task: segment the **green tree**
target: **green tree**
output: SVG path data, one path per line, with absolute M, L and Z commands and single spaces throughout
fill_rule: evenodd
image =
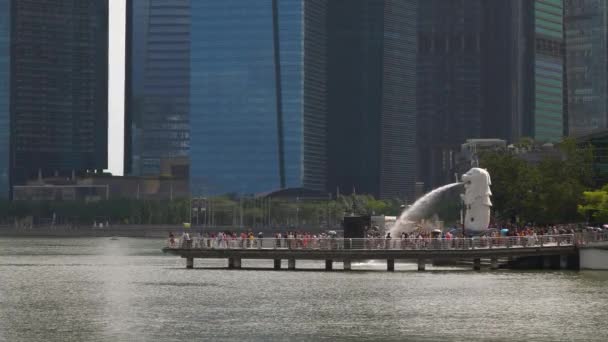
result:
M 598 190 L 583 192 L 581 204 L 578 205 L 578 210 L 579 214 L 586 218 L 591 223 L 608 223 L 608 185 L 606 185 Z
M 592 170 L 591 166 L 593 155 L 591 147 L 579 147 L 573 139 L 566 139 L 557 146 L 560 153 L 556 155 L 549 155 L 537 164 L 528 163 L 519 156 L 508 151 L 494 151 L 481 154 L 481 167 L 488 169 L 492 179 L 493 207 L 496 217 L 503 220 L 543 223 L 572 222 L 582 219 L 577 205 L 581 202 L 581 194 L 592 185 Z M 530 141 L 525 141 L 523 145 L 529 145 Z
M 490 152 L 482 155 L 481 160 L 481 167 L 486 168 L 491 175 L 492 187 L 492 194 L 493 209 L 496 216 L 500 219 L 514 221 L 518 219 L 522 219 L 526 220 L 533 216 L 539 209 L 538 192 L 540 177 L 537 168 L 530 166 L 523 160 L 512 154 L 504 152 Z

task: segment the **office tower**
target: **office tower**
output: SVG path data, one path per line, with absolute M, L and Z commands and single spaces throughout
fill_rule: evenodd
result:
M 424 182 L 426 188 L 430 189 L 454 180 L 456 156 L 462 143 L 468 139 L 481 137 L 482 96 L 481 75 L 482 62 L 481 37 L 483 30 L 482 0 L 455 1 L 451 0 L 429 0 L 419 2 L 418 15 L 417 107 L 418 111 L 418 180 Z
M 608 5 L 605 1 L 587 0 L 579 1 L 566 1 L 565 13 L 566 65 L 567 84 L 568 134 L 573 135 L 582 135 L 594 131 L 608 128 L 607 117 L 608 93 L 608 64 L 607 60 L 608 28 Z
M 557 142 L 563 138 L 564 107 L 563 102 L 564 90 L 563 17 L 563 0 L 534 0 L 534 40 L 535 44 L 534 67 L 534 98 L 533 137 L 539 141 Z
M 10 0 L 0 0 L 0 199 L 8 198 L 10 190 L 9 177 L 10 153 L 10 54 Z
M 231 1 L 198 0 L 191 1 L 190 102 L 190 164 L 191 190 L 193 194 L 254 193 L 286 188 L 301 187 L 314 190 L 325 190 L 326 160 L 325 154 L 326 126 L 325 74 L 326 70 L 325 31 L 326 0 L 235 0 Z
M 333 0 L 328 3 L 328 190 L 343 193 L 352 192 L 370 194 L 383 198 L 413 199 L 414 193 L 416 162 L 416 1 L 378 0 Z
M 108 23 L 108 5 L 106 0 L 42 0 L 20 1 L 10 1 L 10 12 L 2 10 L 0 16 L 5 18 L 0 24 L 0 34 L 5 34 L 7 28 L 6 15 L 10 13 L 10 99 L 11 113 L 10 117 L 11 183 L 17 184 L 38 176 L 70 175 L 88 170 L 101 170 L 107 167 L 107 161 Z M 0 57 L 0 70 L 6 70 L 6 57 Z M 0 46 L 6 45 L 6 39 L 0 38 Z M 7 1 L 1 1 L 2 6 L 6 9 Z
M 525 135 L 523 116 L 531 111 L 529 98 L 532 93 L 532 54 L 533 41 L 526 38 L 531 33 L 530 20 L 525 19 L 532 13 L 522 10 L 526 2 L 518 0 L 509 1 L 495 0 L 481 1 L 483 8 L 484 25 L 481 40 L 482 66 L 482 97 L 483 105 L 481 133 L 483 138 L 499 138 L 511 143 L 516 142 L 524 135 L 530 136 L 530 127 L 526 124 Z
M 188 159 L 190 138 L 189 123 L 190 97 L 190 58 L 191 0 L 128 0 L 127 5 L 125 97 L 125 174 L 132 175 L 157 176 L 164 173 L 162 165 L 173 160 Z M 181 175 L 187 177 L 187 169 Z
M 512 143 L 528 136 L 540 142 L 556 142 L 562 138 L 564 129 L 564 105 L 563 4 L 561 0 L 477 0 L 465 1 L 431 0 L 420 2 L 418 13 L 418 127 L 419 161 L 418 176 L 428 189 L 453 181 L 455 156 L 462 142 L 471 138 L 500 138 Z
M 509 1 L 489 0 L 483 1 L 485 21 L 482 43 L 483 56 L 483 100 L 482 137 L 502 138 L 510 142 L 516 142 L 522 137 L 530 137 L 540 142 L 557 142 L 563 137 L 564 127 L 564 105 L 563 101 L 564 83 L 563 26 L 563 0 L 515 0 Z

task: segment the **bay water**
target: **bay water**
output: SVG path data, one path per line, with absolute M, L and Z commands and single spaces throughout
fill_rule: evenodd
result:
M 185 259 L 161 253 L 162 240 L 121 238 L 114 240 L 107 238 L 0 238 L 0 341 L 160 341 L 279 341 L 288 340 L 311 341 L 379 341 L 608 341 L 608 272 L 568 271 L 475 271 L 453 268 L 427 268 L 427 272 L 417 272 L 415 264 L 397 263 L 395 273 L 386 272 L 385 262 L 362 262 L 353 264 L 353 272 L 325 272 L 323 262 L 297 260 L 297 271 L 271 271 L 272 260 L 243 260 L 244 270 L 225 270 L 226 260 L 195 260 L 195 270 L 185 270 Z

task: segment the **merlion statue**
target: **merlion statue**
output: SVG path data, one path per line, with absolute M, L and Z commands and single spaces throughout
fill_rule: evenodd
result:
M 490 198 L 492 194 L 490 189 L 491 181 L 489 173 L 485 169 L 477 168 L 472 168 L 466 173 L 462 175 L 462 181 L 464 182 L 465 192 L 462 196 L 465 206 L 465 231 L 471 233 L 482 232 L 488 228 L 490 221 L 490 208 L 492 205 Z

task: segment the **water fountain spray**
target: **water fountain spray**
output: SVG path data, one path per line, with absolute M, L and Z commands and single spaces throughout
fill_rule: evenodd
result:
M 469 233 L 477 233 L 486 230 L 490 221 L 491 193 L 490 188 L 491 182 L 489 174 L 486 169 L 476 168 L 472 168 L 462 176 L 462 182 L 457 182 L 445 185 L 431 191 L 419 199 L 412 205 L 403 211 L 395 223 L 391 230 L 391 235 L 396 236 L 402 232 L 410 233 L 416 230 L 416 224 L 422 219 L 424 214 L 440 195 L 457 186 L 464 184 L 465 192 L 461 196 L 465 206 L 466 210 L 464 221 L 465 230 Z

